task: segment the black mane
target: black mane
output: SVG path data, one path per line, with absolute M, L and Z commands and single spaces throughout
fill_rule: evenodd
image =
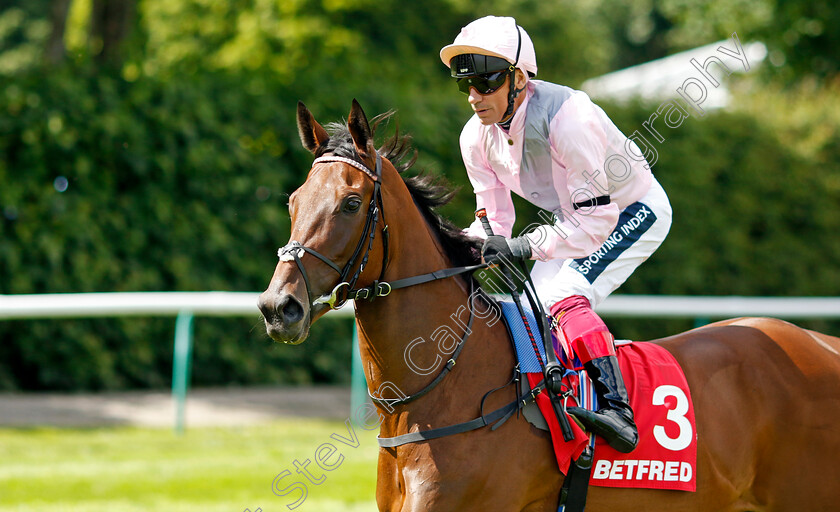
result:
M 479 263 L 480 257 L 481 240 L 463 235 L 460 229 L 437 212 L 438 208 L 448 203 L 457 191 L 449 186 L 445 179 L 422 173 L 410 177 L 403 173 L 413 166 L 417 158 L 417 154 L 410 144 L 412 138 L 407 135 L 400 136 L 398 125 L 395 134 L 377 149 L 377 153 L 391 162 L 400 174 L 415 203 L 429 224 L 435 231 L 449 259 L 454 266 L 465 266 Z M 347 124 L 337 123 L 329 123 L 325 126 L 330 135 L 330 139 L 316 151 L 316 157 L 328 154 L 344 157 L 363 163 L 354 146 Z M 379 125 L 393 116 L 394 112 L 390 111 L 372 118 L 371 130 L 374 134 Z

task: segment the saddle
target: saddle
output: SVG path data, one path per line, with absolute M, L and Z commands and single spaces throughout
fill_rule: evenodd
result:
M 531 424 L 550 433 L 559 470 L 568 476 L 571 462 L 578 458 L 587 446 L 595 447 L 589 485 L 609 487 L 644 488 L 696 491 L 696 433 L 693 404 L 683 371 L 671 354 L 661 347 L 652 343 L 621 341 L 616 343 L 617 355 L 639 432 L 638 448 L 628 454 L 617 452 L 602 440 L 585 432 L 575 421 L 570 421 L 575 438 L 568 442 L 564 441 L 553 407 L 544 389 L 542 369 L 546 360 L 545 349 L 539 344 L 540 361 L 528 336 L 518 308 L 511 302 L 501 301 L 499 305 L 517 356 L 517 368 L 523 378 L 519 379 L 520 397 L 530 394 L 535 398 L 522 407 L 522 413 Z M 567 404 L 597 410 L 597 400 L 586 373 L 574 353 L 556 354 L 565 368 L 564 395 Z M 526 318 L 531 326 L 538 325 L 532 311 L 525 308 Z M 568 344 L 553 343 L 569 351 Z

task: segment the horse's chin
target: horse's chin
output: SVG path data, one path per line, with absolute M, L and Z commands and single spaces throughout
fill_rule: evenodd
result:
M 299 322 L 300 325 L 294 327 L 280 326 L 267 323 L 266 328 L 268 336 L 276 342 L 292 345 L 298 345 L 302 343 L 308 338 L 309 332 L 309 322 Z

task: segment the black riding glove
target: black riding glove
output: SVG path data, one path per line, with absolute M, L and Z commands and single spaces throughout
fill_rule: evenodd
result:
M 504 263 L 505 260 L 510 261 L 530 259 L 531 253 L 531 249 L 529 240 L 523 236 L 508 239 L 500 235 L 491 235 L 485 241 L 482 248 L 482 257 L 485 262 L 490 263 Z

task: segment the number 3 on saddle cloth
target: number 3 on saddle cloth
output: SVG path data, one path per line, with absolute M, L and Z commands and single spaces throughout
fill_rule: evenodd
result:
M 639 444 L 631 453 L 623 454 L 611 448 L 600 437 L 596 437 L 590 485 L 609 487 L 644 488 L 696 491 L 696 466 L 697 440 L 693 404 L 683 371 L 671 354 L 653 343 L 617 342 L 617 354 L 622 374 L 630 399 L 639 433 Z M 510 302 L 500 302 L 505 320 L 514 343 L 521 371 L 533 390 L 542 380 L 545 353 L 541 343 L 537 343 L 543 363 L 538 361 L 516 306 Z M 570 416 L 570 422 L 575 435 L 574 440 L 565 443 L 547 393 L 543 390 L 536 397 L 536 404 L 547 422 L 560 472 L 567 474 L 571 460 L 578 457 L 590 441 L 589 437 Z M 574 398 L 570 397 L 567 406 L 576 405 L 596 410 L 595 395 L 578 359 L 558 353 L 559 360 L 569 368 L 565 380 L 569 389 L 574 390 Z M 525 309 L 530 324 L 534 329 L 538 325 L 531 310 Z M 555 338 L 554 345 L 570 350 L 564 339 L 560 345 Z

